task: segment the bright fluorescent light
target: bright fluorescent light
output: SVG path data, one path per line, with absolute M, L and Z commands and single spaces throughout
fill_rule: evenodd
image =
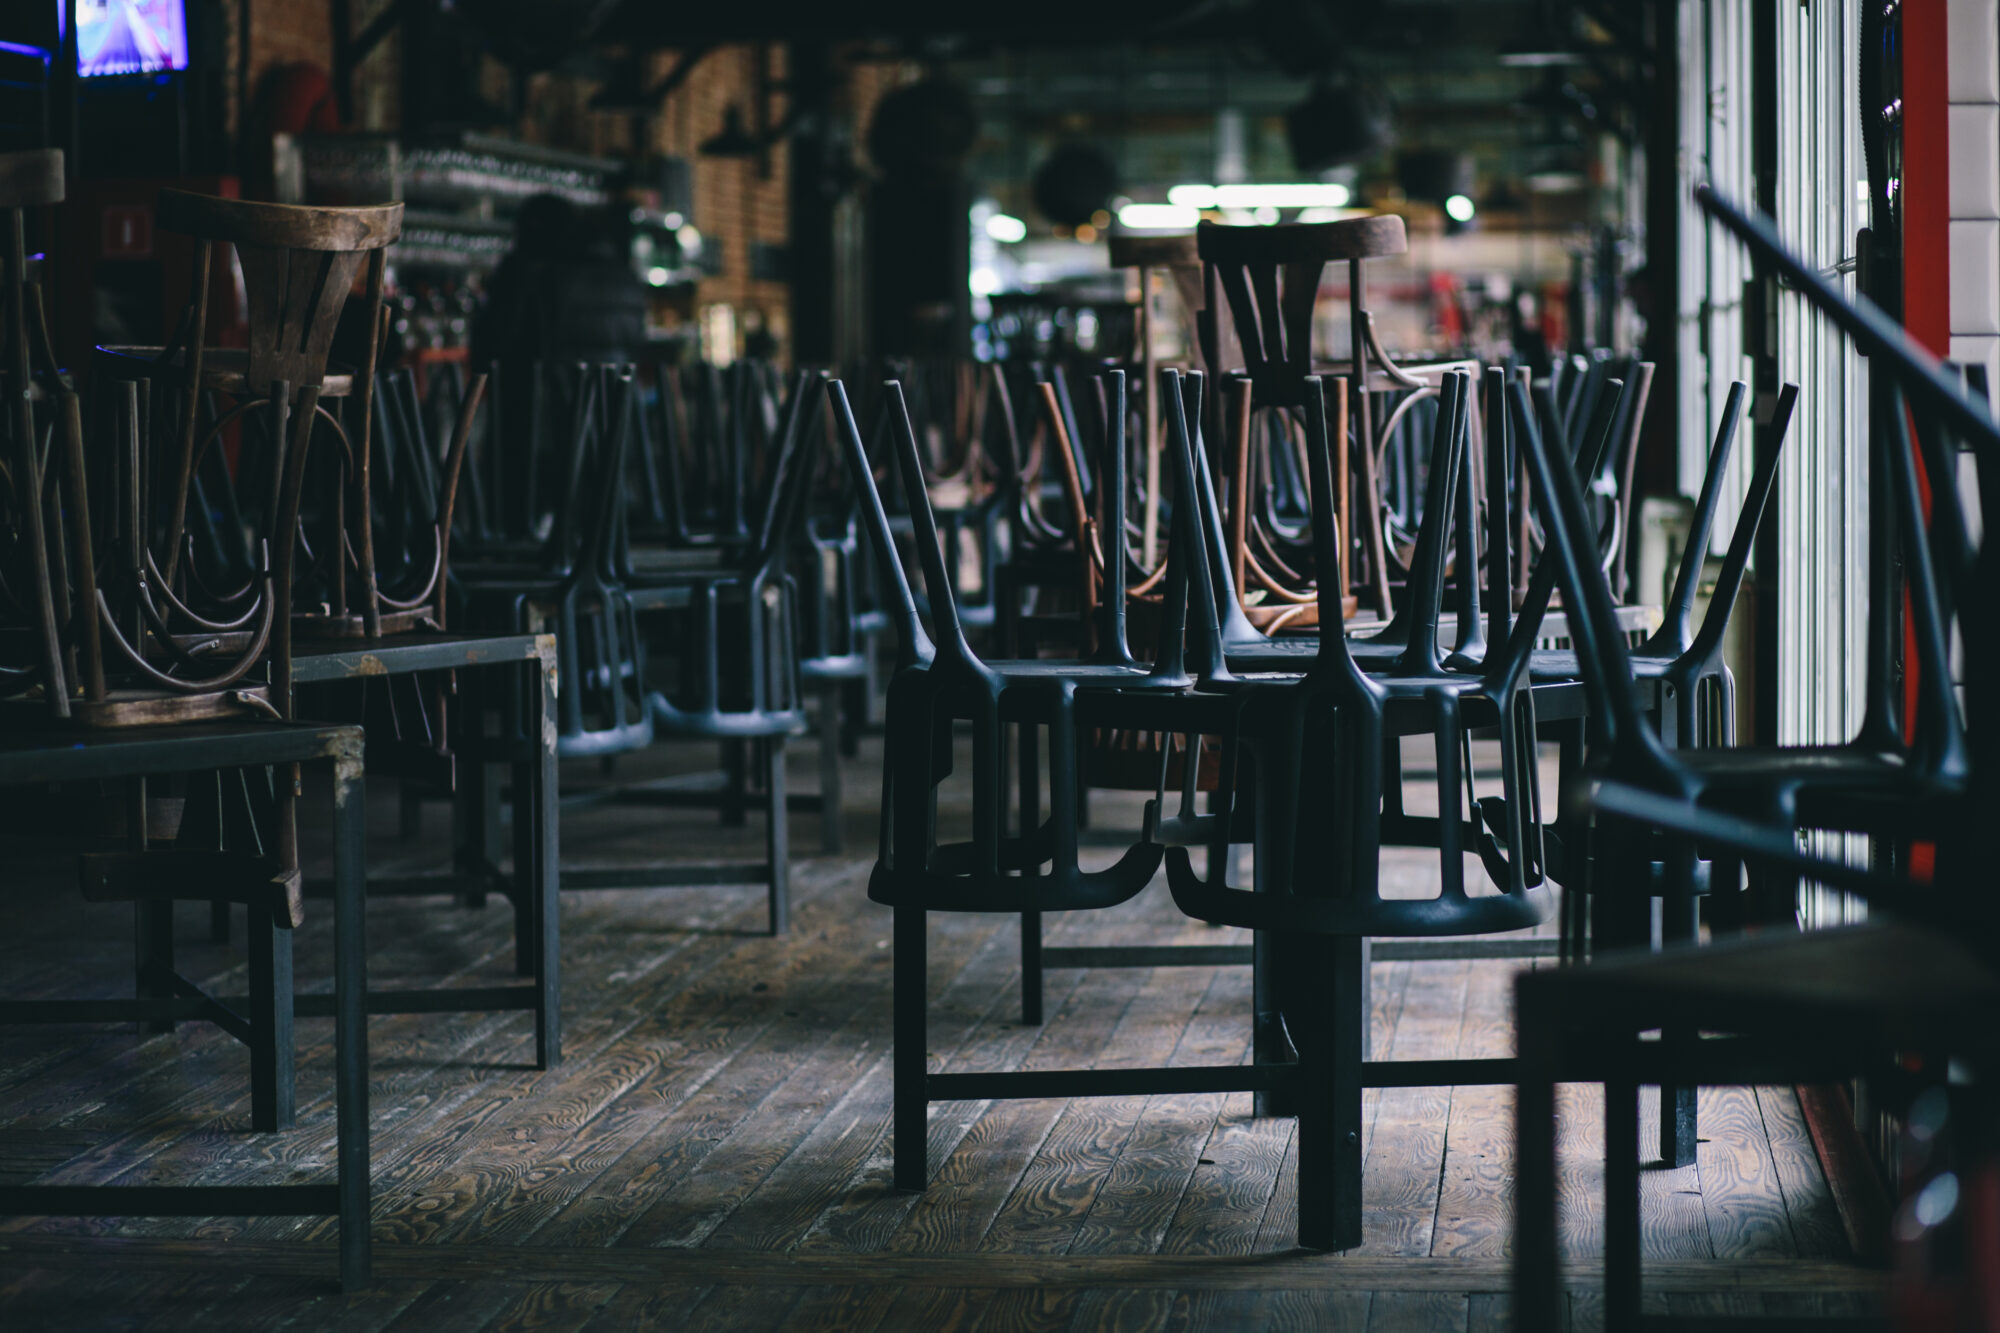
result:
M 668 270 L 663 267 L 654 266 L 648 269 L 647 278 L 649 285 L 656 287 L 665 286 L 670 276 Z
M 1462 223 L 1471 221 L 1475 215 L 1476 209 L 1474 202 L 1467 196 L 1462 194 L 1453 194 L 1446 199 L 1443 206 L 1446 213 L 1452 220 Z
M 1027 234 L 1027 227 L 1024 221 L 1010 215 L 995 213 L 986 220 L 985 229 L 989 237 L 998 242 L 1007 243 L 1015 243 L 1024 240 Z
M 1560 193 L 1583 190 L 1589 185 L 1588 178 L 1580 172 L 1550 171 L 1530 174 L 1523 179 L 1527 190 L 1536 193 Z
M 1127 204 L 1119 210 L 1118 219 L 1121 225 L 1131 230 L 1187 230 L 1196 226 L 1200 219 L 1197 208 L 1176 203 L 1162 204 Z
M 992 268 L 983 266 L 972 270 L 969 276 L 969 289 L 974 296 L 989 296 L 1001 290 L 1002 282 L 1000 275 Z
M 1342 207 L 1349 203 L 1352 193 L 1346 185 L 1338 183 L 1296 183 L 1292 184 L 1240 184 L 1220 185 L 1186 184 L 1173 187 L 1167 193 L 1172 204 L 1198 209 L 1222 208 L 1227 209 Z

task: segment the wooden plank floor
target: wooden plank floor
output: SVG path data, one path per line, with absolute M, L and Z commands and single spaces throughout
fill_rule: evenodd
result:
M 331 1223 L 280 1219 L 0 1219 L 0 1328 L 402 1330 L 843 1329 L 1506 1329 L 1512 1182 L 1511 1089 L 1395 1089 L 1367 1095 L 1365 1244 L 1344 1256 L 1295 1249 L 1293 1123 L 1253 1118 L 1248 1095 L 938 1104 L 931 1113 L 928 1191 L 903 1195 L 890 1187 L 890 917 L 865 899 L 879 745 L 849 764 L 849 856 L 799 859 L 790 937 L 764 939 L 759 887 L 570 894 L 563 905 L 566 1055 L 559 1070 L 534 1071 L 528 1015 L 418 1015 L 371 1021 L 377 1286 L 358 1297 L 334 1292 Z M 0 1029 L 0 1173 L 12 1181 L 213 1183 L 321 1178 L 332 1163 L 331 1023 L 300 1020 L 299 1127 L 276 1137 L 248 1133 L 247 1058 L 234 1041 L 199 1023 L 162 1035 L 89 1027 Z M 1699 1162 L 1642 1174 L 1649 1301 L 1660 1313 L 1875 1316 L 1883 1307 L 1883 1275 L 1853 1264 L 1793 1092 L 1766 1088 L 1704 1091 Z M 1248 969 L 1053 970 L 1042 1027 L 1020 1025 L 1016 923 L 1001 917 L 933 917 L 928 1048 L 935 1067 L 966 1071 L 1247 1060 Z M 0 956 L 0 991 L 12 998 L 124 994 L 130 955 L 128 912 L 79 902 L 63 865 L 18 864 Z M 1376 1059 L 1507 1054 L 1512 1042 L 1508 961 L 1376 963 L 1372 1043 Z M 370 907 L 371 977 L 379 985 L 511 980 L 510 911 L 497 898 L 481 911 L 437 901 L 377 900 Z M 570 861 L 755 856 L 761 836 L 697 812 L 603 806 L 564 817 Z M 1589 1270 L 1600 1253 L 1601 1092 L 1562 1090 L 1564 1248 L 1578 1278 L 1572 1326 L 1602 1328 Z M 1237 943 L 1240 934 L 1186 922 L 1158 886 L 1124 908 L 1050 919 L 1051 943 Z M 380 871 L 426 864 L 449 842 L 443 807 L 428 807 L 419 839 L 398 839 L 393 794 L 384 783 L 371 795 L 371 864 Z M 205 942 L 206 913 L 184 907 L 179 929 L 185 970 L 224 991 L 244 984 L 236 954 Z M 298 937 L 298 984 L 322 989 L 330 960 L 327 913 L 317 909 Z M 620 776 L 645 776 L 708 758 L 684 746 L 627 761 Z M 1388 852 L 1384 874 L 1414 894 L 1430 883 L 1422 854 Z M 1132 800 L 1105 795 L 1094 810 L 1102 825 L 1135 823 Z M 792 758 L 809 790 L 814 755 L 804 744 Z M 800 817 L 794 847 L 814 847 L 816 821 Z

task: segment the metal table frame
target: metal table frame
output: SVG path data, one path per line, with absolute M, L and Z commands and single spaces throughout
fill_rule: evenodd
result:
M 362 728 L 262 722 L 233 722 L 88 733 L 73 730 L 0 735 L 0 787 L 72 782 L 128 780 L 245 767 L 324 763 L 332 770 L 333 892 L 335 931 L 334 990 L 323 1010 L 335 1018 L 336 1170 L 334 1183 L 224 1186 L 0 1185 L 0 1214 L 54 1216 L 337 1216 L 340 1283 L 347 1291 L 364 1287 L 369 1277 L 369 1165 L 366 1007 L 364 738 Z M 126 1018 L 211 1017 L 207 998 L 163 997 L 116 1001 L 38 1001 L 42 1021 L 114 1021 Z M 289 1088 L 293 1057 L 290 1007 L 280 1004 L 266 1055 L 276 1079 Z M 56 1017 L 65 1004 L 72 1010 L 67 1020 Z M 289 959 L 289 935 L 280 950 Z
M 481 679 L 462 678 L 461 765 L 453 803 L 454 863 L 450 871 L 370 878 L 369 892 L 377 895 L 416 896 L 457 894 L 478 900 L 490 889 L 505 893 L 516 911 L 516 971 L 531 979 L 527 985 L 374 991 L 368 995 L 368 1013 L 379 1014 L 525 1010 L 535 1014 L 537 1068 L 548 1069 L 561 1062 L 558 789 L 555 711 L 557 681 L 555 638 L 548 634 L 482 636 L 418 633 L 379 640 L 316 644 L 294 655 L 293 682 L 305 685 L 446 670 L 474 673 Z M 502 873 L 490 851 L 500 789 L 491 780 L 490 765 L 496 761 L 511 764 L 515 807 L 513 875 Z M 480 668 L 518 669 L 519 734 L 511 734 L 504 724 L 497 740 L 484 734 L 485 705 L 502 698 Z M 300 997 L 299 1013 L 318 1017 L 320 996 Z M 309 881 L 309 893 L 326 887 Z
M 1514 1312 L 1517 1328 L 1555 1328 L 1562 1294 L 1557 1242 L 1558 1198 L 1555 1084 L 1598 1081 L 1605 1087 L 1604 1268 L 1605 1328 L 1641 1329 L 1638 1093 L 1641 1085 L 1813 1084 L 1863 1075 L 1895 1076 L 1898 1054 L 1971 1056 L 1988 1069 L 2000 1050 L 1990 1017 L 2000 1002 L 2000 974 L 1966 939 L 1915 925 L 1874 923 L 1798 934 L 1774 933 L 1658 953 L 1637 952 L 1573 967 L 1521 974 L 1515 981 L 1518 1066 Z M 1640 1034 L 1669 1027 L 1718 1035 L 1650 1040 Z M 1940 1072 L 1947 1062 L 1925 1060 Z

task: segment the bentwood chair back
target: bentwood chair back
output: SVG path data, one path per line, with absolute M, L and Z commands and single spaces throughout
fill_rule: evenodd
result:
M 0 426 L 6 433 L 5 480 L 9 543 L 5 597 L 32 651 L 0 668 L 0 689 L 10 694 L 40 684 L 43 706 L 55 719 L 68 718 L 76 664 L 68 588 L 58 588 L 54 572 L 65 563 L 61 505 L 48 513 L 35 403 L 65 414 L 73 394 L 61 381 L 47 343 L 41 291 L 26 254 L 26 209 L 60 203 L 66 195 L 61 150 L 33 150 L 0 155 L 0 210 L 6 218 L 4 362 L 0 364 L 13 404 Z M 57 468 L 66 494 L 73 485 L 54 450 L 49 452 L 49 463 Z
M 263 657 L 262 635 L 216 634 L 260 619 L 270 626 L 270 708 L 290 715 L 293 607 L 313 607 L 298 618 L 301 632 L 373 636 L 418 624 L 418 613 L 383 614 L 375 570 L 370 496 L 372 401 L 385 249 L 401 234 L 401 204 L 334 209 L 253 203 L 166 190 L 158 199 L 157 226 L 195 240 L 192 299 L 166 347 L 99 347 L 93 357 L 93 378 L 106 389 L 123 447 L 113 460 L 119 522 L 109 538 L 122 552 L 100 630 L 119 658 L 153 689 L 215 698 Z M 197 473 L 230 426 L 253 418 L 264 425 L 265 446 L 250 452 L 243 470 L 258 479 L 252 507 L 271 576 L 231 588 L 214 587 L 183 551 L 188 503 Z M 249 337 L 244 348 L 208 347 L 210 273 L 218 246 L 232 245 L 244 275 Z M 331 367 L 327 361 L 337 322 L 365 263 L 367 270 L 366 352 L 358 368 Z M 200 648 L 230 664 L 221 670 L 191 668 L 186 632 L 209 635 Z M 356 398 L 354 439 L 322 400 Z M 172 445 L 156 452 L 149 433 L 155 415 L 171 420 Z M 235 401 L 205 422 L 202 408 L 209 393 Z M 310 473 L 333 481 L 310 489 L 314 522 L 302 529 Z M 336 451 L 311 456 L 314 435 L 324 434 Z M 164 519 L 156 519 L 155 500 L 164 497 Z

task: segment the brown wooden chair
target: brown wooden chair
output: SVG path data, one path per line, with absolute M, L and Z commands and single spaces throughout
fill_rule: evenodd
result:
M 386 613 L 376 574 L 370 496 L 374 372 L 383 321 L 371 312 L 360 366 L 331 366 L 328 359 L 340 315 L 365 265 L 367 310 L 380 312 L 386 247 L 400 235 L 402 206 L 308 207 L 237 201 L 165 189 L 159 197 L 157 227 L 195 239 L 191 303 L 166 347 L 100 346 L 93 360 L 93 378 L 111 400 L 118 460 L 108 471 L 123 501 L 113 539 L 124 564 L 120 584 L 103 605 L 103 630 L 124 665 L 157 691 L 184 696 L 176 712 L 264 706 L 290 716 L 293 633 L 370 637 L 431 623 L 446 553 L 440 529 L 427 593 Z M 244 440 L 235 476 L 263 550 L 249 554 L 263 571 L 233 587 L 213 587 L 189 553 L 188 510 L 201 468 L 233 430 Z M 209 289 L 217 248 L 233 246 L 247 297 L 248 340 L 243 348 L 209 346 Z M 300 522 L 316 429 L 338 447 L 317 471 L 338 481 L 314 492 L 316 520 L 310 533 Z M 235 686 L 263 658 L 267 632 L 270 661 L 269 699 Z M 353 398 L 358 427 L 351 436 L 324 400 Z M 150 425 L 159 417 L 171 421 L 171 448 L 152 448 Z M 265 425 L 265 448 L 248 447 L 258 422 Z M 224 410 L 202 410 L 216 398 L 233 400 Z M 197 658 L 221 662 L 220 670 L 202 670 Z
M 13 404 L 0 425 L 7 441 L 0 459 L 7 494 L 4 505 L 9 546 L 0 575 L 0 602 L 25 633 L 16 637 L 24 648 L 0 668 L 0 690 L 30 689 L 39 683 L 42 706 L 56 718 L 68 718 L 74 664 L 66 661 L 57 620 L 68 618 L 68 608 L 51 568 L 60 571 L 64 545 L 61 506 L 45 506 L 46 478 L 43 465 L 37 405 L 55 406 L 59 381 L 49 347 L 39 286 L 26 253 L 26 209 L 60 203 L 65 195 L 62 152 L 54 149 L 0 154 L 0 208 L 6 218 L 4 360 L 0 365 Z
M 1355 448 L 1353 485 L 1365 499 L 1359 533 L 1354 531 L 1347 487 L 1335 497 L 1337 526 L 1343 547 L 1357 535 L 1363 544 L 1366 584 L 1382 616 L 1391 614 L 1388 547 L 1381 515 L 1380 447 L 1414 403 L 1436 396 L 1445 375 L 1458 371 L 1478 376 L 1479 363 L 1467 359 L 1401 366 L 1384 347 L 1366 296 L 1364 262 L 1407 252 L 1407 236 L 1401 217 L 1389 214 L 1318 223 L 1271 226 L 1230 226 L 1203 221 L 1196 230 L 1196 246 L 1204 267 L 1205 307 L 1199 317 L 1204 354 L 1216 371 L 1224 335 L 1223 305 L 1241 349 L 1245 385 L 1234 392 L 1250 394 L 1259 406 L 1295 407 L 1302 402 L 1306 376 L 1342 377 L 1350 383 Z M 1311 345 L 1313 315 L 1326 265 L 1340 262 L 1348 264 L 1351 355 L 1345 362 L 1314 361 Z M 1233 459 L 1245 451 L 1250 414 L 1232 402 L 1211 420 L 1211 431 L 1236 445 L 1223 455 Z M 1384 411 L 1382 396 L 1400 390 L 1405 397 Z M 1214 398 L 1231 400 L 1227 388 Z M 1474 458 L 1482 452 L 1474 436 Z
M 252 1128 L 275 1131 L 293 1122 L 291 939 L 303 911 L 293 807 L 298 758 L 351 758 L 358 777 L 359 731 L 326 730 L 323 745 L 304 728 L 236 726 L 126 728 L 115 734 L 63 731 L 62 725 L 150 724 L 275 711 L 267 695 L 243 686 L 267 639 L 276 604 L 266 579 L 256 585 L 250 611 L 233 626 L 205 627 L 162 578 L 150 549 L 123 536 L 147 532 L 151 478 L 141 463 L 137 381 L 126 380 L 116 396 L 126 406 L 94 457 L 87 455 L 79 397 L 49 348 L 38 274 L 25 255 L 24 209 L 64 198 L 61 153 L 0 154 L 0 205 L 7 211 L 5 372 L 14 407 L 4 419 L 6 505 L 11 547 L 0 554 L 0 599 L 21 623 L 8 626 L 5 677 L 32 679 L 42 690 L 6 713 L 4 731 L 28 768 L 43 750 L 34 788 L 10 794 L 0 838 L 9 851 L 76 855 L 80 890 L 88 900 L 133 902 L 135 909 L 134 1000 L 1 1005 L 6 1023 L 137 1020 L 158 1031 L 190 1019 L 216 1022 L 251 1048 Z M 248 1000 L 221 1000 L 202 994 L 175 968 L 172 906 L 182 900 L 245 905 L 249 913 Z M 187 813 L 206 789 L 214 825 L 190 835 Z M 106 642 L 135 658 L 125 673 L 107 672 Z M 93 506 L 87 478 L 93 464 L 113 480 Z M 253 838 L 234 835 L 238 810 L 264 825 Z M 250 779 L 271 761 L 284 765 L 278 783 Z M 115 542 L 99 548 L 92 523 L 102 515 Z M 119 614 L 99 584 L 100 569 L 111 575 Z M 192 662 L 207 672 L 199 679 L 172 674 Z

